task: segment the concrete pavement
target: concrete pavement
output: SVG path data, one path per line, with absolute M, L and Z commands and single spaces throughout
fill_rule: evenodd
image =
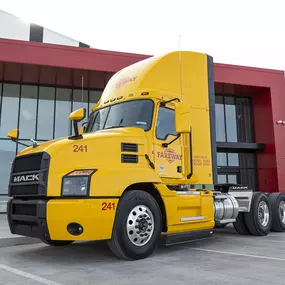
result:
M 38 244 L 0 248 L 0 284 L 11 285 L 33 285 L 37 284 L 62 285 L 90 285 L 94 284 L 99 285 L 104 284 L 113 285 L 132 285 L 159 284 L 170 285 L 174 284 L 181 285 L 187 284 L 192 285 L 239 285 L 243 284 L 252 285 L 285 285 L 285 273 L 284 269 L 285 257 L 285 233 L 270 233 L 267 237 L 238 236 L 231 227 L 222 230 L 216 230 L 213 238 L 167 248 L 159 247 L 152 256 L 146 259 L 133 262 L 119 260 L 112 255 L 105 242 L 87 242 L 77 243 L 64 247 L 50 247 L 44 244 Z

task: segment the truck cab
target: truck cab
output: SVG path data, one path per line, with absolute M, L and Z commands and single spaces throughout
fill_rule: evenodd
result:
M 74 135 L 39 144 L 35 142 L 17 155 L 12 165 L 9 187 L 8 219 L 11 233 L 39 238 L 47 244 L 55 246 L 66 245 L 78 240 L 106 240 L 114 254 L 124 259 L 138 259 L 147 257 L 151 254 L 161 239 L 164 244 L 170 244 L 213 236 L 213 227 L 233 222 L 238 232 L 256 232 L 260 235 L 265 235 L 270 231 L 272 222 L 269 200 L 263 196 L 253 195 L 252 191 L 237 185 L 215 186 L 216 174 L 216 153 L 214 119 L 214 96 L 213 61 L 211 57 L 205 54 L 185 51 L 178 51 L 159 56 L 155 56 L 125 68 L 114 75 L 108 83 L 99 101 L 93 108 L 86 126 L 79 129 L 77 124 L 85 119 L 86 111 L 82 108 L 70 114 L 69 119 L 74 123 Z M 250 221 L 258 216 L 256 211 L 262 212 L 264 222 L 251 227 L 255 229 L 242 228 L 245 224 L 244 217 L 248 212 Z M 18 129 L 7 134 L 13 140 L 18 142 Z M 250 212 L 252 203 L 264 203 Z

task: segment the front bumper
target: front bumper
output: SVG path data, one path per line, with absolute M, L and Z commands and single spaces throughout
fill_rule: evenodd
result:
M 9 225 L 11 233 L 19 235 L 37 238 L 45 240 L 102 240 L 111 238 L 116 209 L 118 203 L 118 199 L 110 198 L 70 199 L 53 199 L 31 200 L 23 200 L 14 198 L 8 202 L 7 212 Z M 76 223 L 82 226 L 83 232 L 79 235 L 74 235 L 69 233 L 67 228 L 70 223 Z

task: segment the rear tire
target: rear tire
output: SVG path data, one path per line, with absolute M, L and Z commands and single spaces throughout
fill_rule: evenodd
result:
M 237 233 L 241 235 L 249 235 L 250 233 L 248 229 L 245 221 L 245 217 L 244 212 L 239 212 L 239 213 L 236 219 L 236 222 L 233 223 L 233 225 Z
M 285 230 L 285 195 L 281 193 L 273 193 L 269 195 L 269 200 L 271 208 L 272 214 L 272 226 L 271 230 L 277 232 L 284 232 Z
M 122 196 L 118 205 L 117 211 L 113 228 L 112 237 L 108 242 L 109 247 L 114 254 L 121 259 L 134 260 L 142 259 L 151 255 L 158 243 L 162 229 L 162 219 L 159 206 L 153 196 L 146 192 L 139 190 L 132 190 L 127 192 Z
M 75 241 L 71 241 L 55 240 L 42 240 L 42 242 L 48 245 L 53 246 L 66 246 L 71 244 Z
M 258 192 L 254 192 L 252 198 L 251 207 L 250 212 L 245 213 L 245 221 L 248 229 L 251 234 L 257 236 L 264 236 L 268 234 L 270 232 L 272 223 L 272 218 L 271 209 L 270 205 L 269 200 L 265 194 Z

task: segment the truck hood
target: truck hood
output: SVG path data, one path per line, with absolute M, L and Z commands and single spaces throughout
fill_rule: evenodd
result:
M 115 141 L 119 139 L 125 142 L 132 142 L 134 141 L 139 142 L 143 142 L 146 138 L 144 130 L 138 128 L 132 127 L 127 128 L 120 128 L 104 130 L 99 131 L 91 133 L 82 134 L 83 138 L 81 139 L 70 139 L 67 137 L 60 138 L 41 143 L 37 147 L 33 148 L 32 146 L 26 148 L 20 152 L 16 155 L 19 156 L 39 152 L 47 152 L 54 155 L 63 148 L 70 147 L 70 145 L 80 145 L 93 143 L 97 145 L 98 143 L 103 146 L 102 144 L 102 140 L 106 140 L 108 141 L 111 139 Z

